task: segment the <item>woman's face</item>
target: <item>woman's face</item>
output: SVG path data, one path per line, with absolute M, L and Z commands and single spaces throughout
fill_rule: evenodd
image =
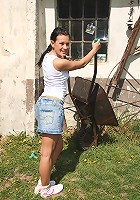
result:
M 53 51 L 57 57 L 62 58 L 67 55 L 69 48 L 70 41 L 69 36 L 62 35 L 58 35 L 55 42 L 53 41 L 51 41 L 51 44 L 53 48 Z

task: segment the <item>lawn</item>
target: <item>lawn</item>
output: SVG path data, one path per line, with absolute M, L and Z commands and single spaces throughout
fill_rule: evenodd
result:
M 76 149 L 76 129 L 73 134 L 69 129 L 63 134 L 64 142 L 64 148 L 53 170 L 51 178 L 65 185 L 63 192 L 55 196 L 51 197 L 47 199 L 64 200 L 113 200 L 111 199 L 120 200 L 140 200 L 140 124 L 138 120 L 124 127 L 121 129 L 122 123 L 115 131 L 113 127 L 108 127 L 105 134 L 97 147 L 90 147 L 87 151 L 81 152 Z M 0 199 L 5 200 L 17 200 L 21 199 L 28 200 L 43 199 L 39 196 L 35 196 L 33 192 L 39 176 L 38 171 L 39 160 L 40 158 L 39 151 L 41 143 L 39 134 L 31 138 L 26 136 L 24 132 L 16 136 L 9 136 L 5 138 L 1 138 L 1 146 L 0 153 L 1 151 L 0 180 L 1 187 L 0 190 Z M 30 155 L 34 152 L 36 157 L 31 159 Z

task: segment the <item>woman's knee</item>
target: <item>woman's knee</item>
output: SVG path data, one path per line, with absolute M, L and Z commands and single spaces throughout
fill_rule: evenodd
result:
M 52 157 L 53 154 L 56 149 L 60 151 L 60 148 L 62 151 L 63 147 L 63 142 L 62 135 L 55 135 L 55 138 L 54 135 L 49 135 L 47 136 L 43 136 L 42 139 L 42 143 L 40 152 L 41 156 L 46 157 L 50 157 L 48 158 Z
M 53 151 L 50 149 L 41 147 L 40 152 L 41 157 L 51 158 L 52 156 Z
M 51 158 L 53 152 L 53 148 L 50 146 L 46 146 L 43 144 L 42 143 L 40 151 L 40 155 L 43 157 L 46 157 Z

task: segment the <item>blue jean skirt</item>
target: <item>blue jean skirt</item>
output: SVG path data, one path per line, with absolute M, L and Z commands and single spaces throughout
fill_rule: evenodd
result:
M 62 134 L 62 131 L 64 116 L 63 102 L 64 103 L 62 100 L 45 97 L 39 97 L 39 98 L 36 103 L 35 108 L 35 113 L 36 119 L 38 123 L 38 125 L 37 132 L 41 133 L 52 134 Z

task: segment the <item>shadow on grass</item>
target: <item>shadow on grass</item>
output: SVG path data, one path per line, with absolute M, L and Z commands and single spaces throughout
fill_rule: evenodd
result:
M 80 156 L 82 152 L 76 149 L 76 131 L 66 143 L 64 140 L 65 147 L 63 151 L 61 153 L 55 165 L 55 169 L 52 174 L 51 177 L 53 179 L 57 181 L 58 183 L 67 173 L 74 172 L 77 165 L 79 161 Z
M 116 142 L 116 139 L 109 135 L 110 134 L 105 133 L 103 136 L 99 135 L 98 138 L 98 145 L 103 145 L 101 144 L 105 145 L 108 144 L 112 144 Z
M 64 140 L 65 147 L 63 151 L 61 153 L 55 165 L 55 169 L 54 169 L 52 174 L 51 177 L 52 180 L 56 180 L 58 182 L 68 173 L 74 172 L 77 165 L 79 161 L 80 155 L 84 152 L 77 149 L 77 147 L 76 142 L 77 144 L 77 135 L 75 130 L 75 133 L 71 136 L 69 140 L 65 141 Z M 102 136 L 99 136 L 98 141 L 98 145 L 102 145 L 111 144 L 117 141 L 111 137 L 111 136 L 106 133 Z

